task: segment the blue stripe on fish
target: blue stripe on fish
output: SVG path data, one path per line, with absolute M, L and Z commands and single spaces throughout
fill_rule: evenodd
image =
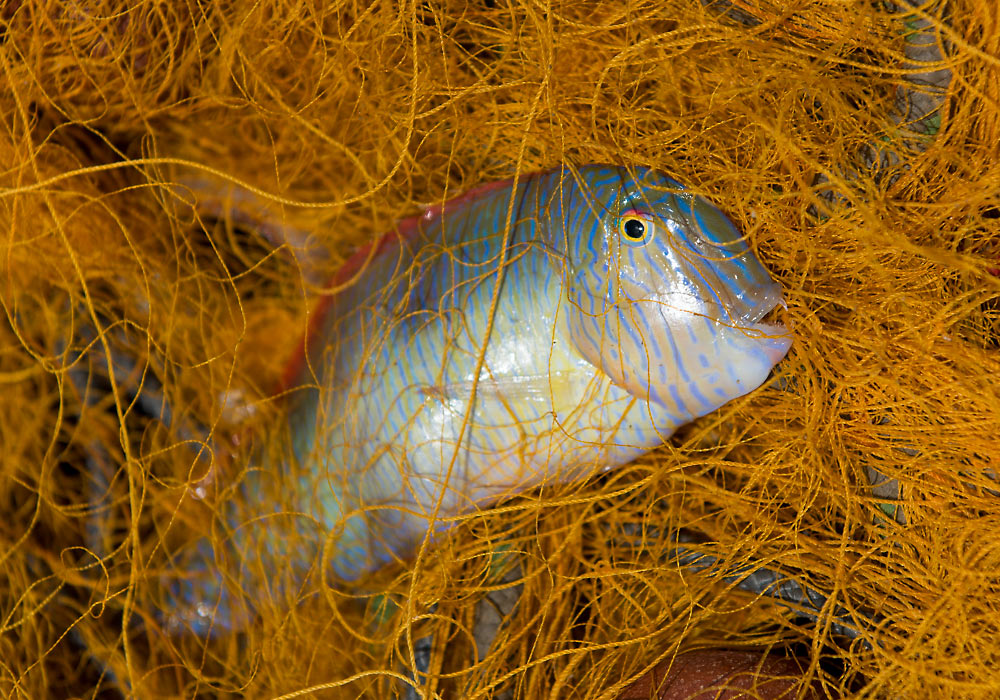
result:
M 700 199 L 669 192 L 683 189 L 679 182 L 649 169 L 589 166 L 524 176 L 517 183 L 484 189 L 481 195 L 461 198 L 408 225 L 406 241 L 376 256 L 357 283 L 331 299 L 309 349 L 323 389 L 319 399 L 305 396 L 290 408 L 292 425 L 310 426 L 306 418 L 321 400 L 325 422 L 297 441 L 304 445 L 301 492 L 324 503 L 319 519 L 331 526 L 352 510 L 379 508 L 382 515 L 358 516 L 332 563 L 337 575 L 352 580 L 391 559 L 411 557 L 426 533 L 440 530 L 430 519 L 440 499 L 439 517 L 450 517 L 538 484 L 564 480 L 626 462 L 663 441 L 678 425 L 758 386 L 771 368 L 761 341 L 719 322 L 743 315 L 746 304 L 780 299 L 774 285 L 725 216 Z M 645 245 L 620 242 L 618 218 L 626 209 L 640 210 L 665 231 Z M 693 253 L 695 236 L 725 247 L 725 255 L 704 257 Z M 488 314 L 500 274 L 496 315 Z M 502 247 L 508 212 L 512 215 L 506 251 Z M 484 350 L 483 373 L 475 377 L 476 362 Z M 454 456 L 455 468 L 447 485 L 444 475 Z

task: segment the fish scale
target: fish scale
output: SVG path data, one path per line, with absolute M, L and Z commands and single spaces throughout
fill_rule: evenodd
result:
M 220 513 L 225 539 L 202 537 L 175 564 L 185 575 L 166 582 L 162 614 L 169 629 L 185 627 L 200 635 L 244 626 L 264 601 L 296 598 L 317 565 L 335 576 L 335 585 L 365 589 L 365 576 L 392 562 L 411 560 L 427 536 L 432 541 L 459 517 L 544 484 L 566 483 L 622 465 L 662 443 L 681 425 L 757 388 L 792 342 L 783 327 L 759 322 L 781 300 L 781 292 L 727 217 L 713 205 L 657 171 L 596 165 L 560 168 L 482 187 L 408 220 L 345 263 L 313 312 L 305 340 L 284 373 L 290 443 L 288 460 L 258 454 Z
M 300 436 L 297 458 L 305 464 L 302 511 L 315 512 L 330 530 L 344 529 L 331 565 L 339 576 L 350 581 L 392 560 L 411 556 L 428 531 L 443 529 L 448 519 L 548 481 L 562 482 L 623 463 L 662 443 L 678 426 L 734 397 L 720 386 L 706 394 L 691 377 L 700 364 L 689 370 L 673 333 L 657 340 L 654 326 L 664 319 L 621 294 L 624 267 L 641 270 L 643 249 L 631 248 L 617 258 L 608 249 L 608 217 L 614 217 L 626 192 L 635 206 L 664 207 L 681 217 L 680 183 L 652 171 L 590 166 L 574 172 L 564 167 L 458 199 L 399 227 L 404 231 L 379 250 L 356 284 L 338 293 L 324 308 L 310 340 L 307 366 L 296 380 L 316 387 L 297 394 L 290 413 L 292 429 Z M 599 356 L 623 336 L 636 349 L 617 379 L 576 348 L 581 333 Z M 733 228 L 729 233 L 741 268 L 756 264 L 757 283 L 774 296 L 772 283 Z M 715 319 L 686 314 L 710 343 L 719 340 Z M 657 242 L 672 267 L 693 256 L 691 246 L 681 255 L 669 239 Z M 753 354 L 756 340 L 726 338 L 721 346 L 736 354 Z M 773 362 L 756 367 L 759 377 L 736 387 L 740 394 L 758 386 Z M 602 297 L 587 292 L 595 280 L 607 291 Z M 671 282 L 658 272 L 650 277 L 653 287 Z M 489 313 L 498 277 L 500 286 L 494 315 Z M 480 353 L 485 354 L 481 374 L 474 375 Z M 512 216 L 509 236 L 504 236 L 508 211 Z M 763 340 L 787 349 L 787 340 Z
M 534 237 L 535 218 L 521 216 L 525 203 L 548 183 L 534 178 L 512 190 L 504 189 L 446 211 L 398 249 L 399 255 L 382 255 L 365 276 L 389 282 L 377 291 L 360 284 L 335 298 L 319 337 L 356 337 L 359 343 L 324 345 L 313 365 L 322 369 L 318 379 L 324 395 L 305 399 L 292 411 L 293 419 L 324 407 L 324 431 L 317 434 L 313 459 L 343 477 L 324 502 L 327 523 L 334 524 L 354 504 L 417 508 L 419 514 L 406 516 L 390 509 L 357 517 L 352 536 L 367 543 L 351 551 L 370 555 L 345 567 L 335 560 L 336 572 L 347 579 L 386 561 L 393 552 L 412 550 L 432 519 L 438 497 L 442 498 L 441 514 L 447 516 L 541 480 L 550 455 L 562 455 L 564 469 L 576 462 L 550 415 L 554 411 L 572 417 L 577 402 L 563 401 L 547 378 L 588 384 L 593 378 L 592 367 L 563 353 L 551 327 L 560 298 L 547 251 Z M 503 240 L 503 225 L 513 193 L 515 207 L 508 256 L 489 342 L 485 343 L 489 311 Z M 413 296 L 409 276 L 395 271 L 412 269 L 411 260 L 423 269 L 417 283 L 422 302 L 417 309 L 407 303 L 403 323 L 369 322 L 372 317 L 399 318 L 400 299 Z M 463 429 L 477 357 L 484 343 L 487 351 L 470 424 Z M 465 433 L 447 485 L 444 472 Z M 470 241 L 460 240 L 469 232 L 489 232 Z M 355 391 L 343 391 L 355 377 L 360 378 Z M 526 380 L 507 391 L 512 377 Z M 530 464 L 536 454 L 544 464 Z M 373 359 L 365 350 L 378 348 Z

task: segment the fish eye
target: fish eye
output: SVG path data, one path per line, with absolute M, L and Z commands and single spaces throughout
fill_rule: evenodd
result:
M 655 227 L 646 216 L 641 215 L 637 212 L 632 211 L 628 211 L 623 213 L 619 219 L 617 229 L 623 241 L 630 245 L 644 245 L 652 239 Z
M 623 232 L 626 237 L 633 240 L 641 240 L 645 235 L 645 225 L 638 219 L 632 218 L 625 221 L 623 225 Z

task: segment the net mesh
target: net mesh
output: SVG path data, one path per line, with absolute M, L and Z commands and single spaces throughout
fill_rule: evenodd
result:
M 0 660 L 0 693 L 6 696 L 153 697 L 501 697 L 612 698 L 659 661 L 691 648 L 754 648 L 806 657 L 806 681 L 865 697 L 996 697 L 999 623 L 996 459 L 1000 420 L 1000 206 L 998 18 L 990 3 L 957 0 L 909 6 L 824 1 L 434 2 L 24 2 L 0 4 L 0 301 Z M 230 576 L 177 558 L 194 536 L 226 537 L 217 512 L 237 495 L 230 484 L 262 455 L 283 460 L 282 400 L 273 395 L 324 280 L 356 249 L 406 217 L 474 186 L 565 162 L 645 165 L 668 171 L 706 194 L 735 220 L 785 293 L 795 344 L 767 386 L 682 429 L 664 447 L 601 477 L 540 488 L 465 518 L 409 566 L 386 568 L 363 593 L 340 587 L 317 571 L 293 593 L 258 565 L 228 580 L 255 602 L 255 621 L 241 630 L 194 634 L 167 623 L 162 580 Z M 774 569 L 827 597 L 814 621 L 732 583 L 740 567 Z M 719 566 L 696 570 L 677 561 L 674 533 L 689 532 Z M 291 533 L 281 542 L 281 570 L 299 553 Z M 842 619 L 861 630 L 854 640 L 834 633 Z

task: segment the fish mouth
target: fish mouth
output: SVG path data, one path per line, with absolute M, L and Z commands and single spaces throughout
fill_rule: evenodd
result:
M 778 307 L 787 308 L 779 285 L 775 284 L 759 288 L 747 295 L 753 300 L 752 306 L 745 303 L 751 299 L 741 299 L 739 306 L 743 307 L 734 319 L 740 326 L 748 327 L 767 326 L 780 329 L 781 333 L 785 331 L 784 324 L 766 323 L 762 324 L 758 323 Z
M 759 336 L 760 346 L 772 365 L 777 364 L 787 353 L 792 343 L 792 337 L 787 327 L 778 317 L 781 312 L 786 310 L 787 306 L 781 293 L 780 287 L 775 285 L 757 297 L 758 303 L 744 313 L 739 325 L 745 330 L 753 331 L 753 335 Z

